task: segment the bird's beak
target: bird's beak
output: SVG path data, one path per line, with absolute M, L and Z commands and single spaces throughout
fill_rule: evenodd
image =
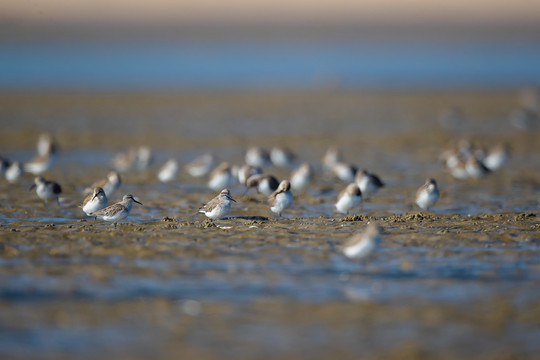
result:
M 228 196 L 228 200 L 229 199 L 232 201 L 236 202 L 236 200 L 235 200 L 230 196 Z
M 30 191 L 36 188 L 36 184 L 35 183 L 31 185 L 28 191 Z
M 133 200 L 133 201 L 141 205 L 144 205 L 142 203 L 134 199 Z

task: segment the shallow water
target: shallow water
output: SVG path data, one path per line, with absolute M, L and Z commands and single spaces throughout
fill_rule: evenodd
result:
M 533 359 L 539 352 L 540 261 L 538 207 L 540 196 L 540 147 L 537 127 L 523 133 L 508 122 L 509 111 L 520 103 L 518 94 L 501 92 L 456 94 L 320 92 L 246 94 L 146 94 L 5 95 L 0 98 L 2 155 L 25 161 L 31 158 L 38 132 L 53 130 L 61 147 L 58 163 L 45 177 L 59 181 L 65 190 L 60 204 L 43 205 L 28 189 L 33 179 L 28 175 L 17 186 L 0 181 L 0 356 L 11 358 L 140 358 L 155 357 L 314 358 L 405 358 L 438 357 L 503 358 L 510 355 Z M 333 203 L 343 185 L 320 173 L 306 193 L 295 194 L 295 205 L 280 219 L 269 213 L 264 197 L 232 187 L 235 203 L 229 217 L 216 222 L 220 229 L 196 213 L 198 206 L 216 195 L 183 171 L 176 182 L 161 185 L 156 178 L 157 168 L 172 156 L 182 164 L 207 151 L 240 165 L 245 147 L 256 143 L 266 146 L 286 145 L 316 166 L 328 145 L 341 145 L 347 160 L 378 173 L 388 185 L 349 216 L 334 214 Z M 112 156 L 132 144 L 152 146 L 156 160 L 148 171 L 123 173 L 124 184 L 109 202 L 131 192 L 144 204 L 116 227 L 83 216 L 79 208 L 82 188 L 108 172 Z M 477 181 L 456 181 L 438 164 L 438 155 L 450 141 L 466 136 L 487 147 L 504 141 L 512 145 L 512 159 L 504 169 Z M 340 244 L 375 218 L 383 226 L 382 244 L 373 257 L 365 261 L 346 260 L 338 250 Z M 442 197 L 432 212 L 420 212 L 413 204 L 414 193 L 428 175 L 438 180 Z M 441 110 L 449 106 L 462 106 L 468 118 L 451 129 L 436 121 Z M 270 168 L 280 178 L 287 176 L 287 170 Z

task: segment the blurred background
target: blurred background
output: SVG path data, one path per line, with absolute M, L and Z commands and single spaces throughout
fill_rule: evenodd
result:
M 121 0 L 103 2 L 58 0 L 46 1 L 30 0 L 25 2 L 7 1 L 0 3 L 0 90 L 70 89 L 85 90 L 121 90 L 268 89 L 330 87 L 374 89 L 412 89 L 483 88 L 533 86 L 540 84 L 540 1 L 515 1 L 495 0 L 436 2 L 423 0 L 345 1 L 294 0 L 283 3 L 274 1 L 158 0 L 153 2 Z

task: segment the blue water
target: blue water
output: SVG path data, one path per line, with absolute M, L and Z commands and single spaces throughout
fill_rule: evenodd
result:
M 46 44 L 0 44 L 0 89 L 9 90 L 53 89 L 128 90 L 167 90 L 273 88 L 307 88 L 327 85 L 360 88 L 401 89 L 406 88 L 449 88 L 472 87 L 480 88 L 534 86 L 540 85 L 540 46 L 532 41 L 475 43 L 466 41 L 445 43 L 413 41 L 398 43 L 385 42 L 380 43 L 363 40 L 359 42 L 285 42 L 230 41 L 222 43 L 175 42 L 79 43 L 54 42 Z

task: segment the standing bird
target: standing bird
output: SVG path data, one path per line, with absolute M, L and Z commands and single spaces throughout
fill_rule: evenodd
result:
M 135 163 L 136 169 L 140 171 L 145 170 L 152 164 L 153 160 L 153 154 L 151 148 L 148 146 L 141 146 L 137 149 L 136 154 Z
M 40 176 L 34 179 L 34 183 L 29 190 L 33 190 L 35 187 L 38 197 L 45 201 L 47 203 L 49 199 L 56 199 L 57 204 L 59 204 L 59 197 L 62 192 L 61 186 L 58 183 L 46 180 L 46 179 Z
M 341 162 L 339 162 L 333 166 L 331 170 L 334 175 L 342 181 L 346 183 L 349 183 L 355 181 L 355 176 L 357 173 L 357 169 L 354 165 Z
M 385 185 L 380 179 L 377 175 L 371 173 L 366 170 L 361 170 L 363 171 L 357 173 L 355 179 L 361 191 L 363 196 L 367 198 L 368 197 L 374 194 L 381 188 L 385 186 Z
M 302 190 L 306 188 L 312 180 L 313 176 L 313 169 L 309 163 L 305 162 L 300 165 L 297 169 L 292 172 L 290 178 L 291 188 L 296 191 L 297 190 Z
M 486 156 L 483 161 L 484 164 L 489 170 L 494 171 L 500 169 L 509 159 L 511 155 L 510 151 L 510 147 L 506 144 L 499 144 L 491 149 Z
M 223 162 L 215 168 L 210 174 L 208 183 L 208 187 L 216 192 L 220 189 L 227 188 L 233 184 L 236 179 L 232 173 L 232 169 L 231 165 L 227 162 Z
M 49 133 L 41 133 L 38 139 L 37 146 L 37 151 L 38 155 L 44 155 L 52 147 L 55 151 L 57 146 L 54 137 Z
M 166 183 L 171 181 L 175 179 L 179 172 L 179 168 L 178 163 L 175 159 L 169 159 L 160 169 L 158 173 L 158 178 L 161 182 Z
M 373 223 L 369 223 L 365 231 L 352 236 L 341 248 L 341 250 L 345 256 L 349 258 L 360 259 L 365 258 L 371 254 L 375 249 L 381 239 L 380 235 L 381 231 L 380 227 L 377 223 L 371 222 Z
M 351 183 L 344 189 L 339 193 L 337 201 L 335 205 L 336 209 L 341 213 L 345 213 L 348 214 L 350 210 L 356 207 L 361 203 L 362 197 L 361 191 L 356 183 Z
M 274 166 L 283 167 L 293 168 L 296 164 L 296 156 L 289 148 L 283 147 L 273 147 L 270 152 L 270 158 Z
M 16 183 L 24 174 L 24 170 L 22 165 L 18 161 L 14 161 L 7 169 L 5 173 L 5 176 L 8 182 L 12 183 Z
M 215 166 L 216 161 L 214 155 L 209 153 L 200 156 L 196 158 L 189 163 L 184 166 L 184 168 L 191 176 L 196 177 L 201 177 L 206 175 L 210 173 Z
M 24 164 L 24 170 L 34 175 L 39 175 L 45 172 L 51 168 L 54 164 L 56 160 L 56 149 L 54 143 L 49 143 L 48 147 L 44 150 L 39 150 L 44 152 L 39 154 L 29 162 Z
M 263 148 L 254 146 L 250 148 L 246 151 L 245 158 L 245 163 L 252 166 L 257 167 L 263 168 L 272 165 L 272 164 L 269 152 Z
M 132 208 L 133 201 L 143 206 L 143 204 L 133 198 L 134 197 L 130 194 L 124 195 L 122 201 L 88 214 L 89 216 L 93 216 L 105 221 L 112 222 L 116 228 L 116 226 L 118 221 L 122 220 L 128 216 Z
M 272 175 L 266 174 L 262 174 L 258 175 L 254 175 L 248 178 L 246 184 L 247 188 L 246 193 L 250 188 L 255 187 L 258 193 L 262 193 L 266 195 L 271 195 L 278 188 L 279 184 L 278 180 Z
M 288 180 L 283 180 L 279 185 L 275 192 L 271 194 L 268 198 L 268 202 L 270 206 L 270 210 L 275 213 L 280 217 L 283 210 L 291 206 L 293 202 L 293 197 L 292 193 L 290 189 L 291 188 L 290 184 Z
M 418 206 L 423 210 L 427 210 L 431 207 L 438 201 L 440 194 L 435 180 L 429 177 L 424 184 L 417 190 L 415 201 Z
M 89 215 L 108 206 L 108 200 L 103 188 L 99 187 L 95 187 L 92 194 L 88 195 L 84 200 L 81 207 L 84 212 Z
M 91 186 L 86 188 L 84 192 L 86 194 L 91 194 L 94 188 L 99 187 L 103 188 L 106 196 L 109 197 L 121 186 L 122 182 L 120 175 L 117 171 L 112 171 L 108 173 L 107 177 L 95 182 Z
M 216 220 L 223 217 L 230 212 L 232 201 L 237 202 L 231 196 L 229 189 L 223 189 L 220 193 L 206 204 L 200 207 L 198 212 L 204 214 L 212 220 Z

